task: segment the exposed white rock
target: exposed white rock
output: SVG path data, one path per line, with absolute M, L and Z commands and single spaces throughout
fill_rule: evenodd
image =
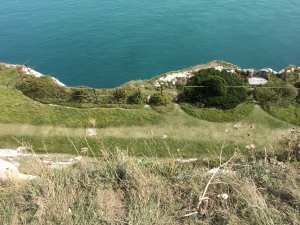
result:
M 285 72 L 285 69 L 283 69 L 278 72 L 280 74 Z
M 44 76 L 44 75 L 32 69 L 25 66 L 22 67 L 23 72 L 25 72 L 25 74 L 30 75 L 37 77 L 39 77 Z M 53 77 L 52 78 L 58 85 L 63 86 L 67 86 L 61 82 L 57 79 Z
M 217 66 L 216 65 L 215 70 L 219 70 L 220 72 L 224 69 L 226 69 L 222 66 Z
M 11 156 L 14 157 L 22 155 L 24 156 L 25 155 L 31 155 L 29 154 L 23 153 L 21 152 L 25 150 L 25 148 L 23 147 L 19 147 L 15 150 L 9 149 L 0 149 L 0 158 L 1 156 L 3 157 L 7 157 Z
M 16 149 L 18 150 L 6 149 L 0 149 L 0 157 L 3 157 L 4 161 L 15 166 L 16 167 L 21 167 L 21 163 L 17 161 L 25 158 L 38 158 L 46 167 L 51 168 L 63 168 L 68 166 L 81 160 L 83 156 L 73 157 L 73 155 L 70 159 L 61 161 L 57 161 L 57 158 L 52 156 L 52 157 L 47 154 L 47 155 L 43 154 L 23 153 L 24 147 L 20 147 Z M 37 177 L 30 175 L 23 175 L 19 173 L 19 175 L 18 179 L 32 179 Z M 69 156 L 65 156 L 59 155 L 60 159 L 62 157 L 71 157 Z M 12 174 L 13 175 L 15 173 L 10 172 L 6 175 Z M 14 172 L 15 171 L 15 167 L 12 167 Z M 1 171 L 0 170 L 0 175 L 1 175 Z
M 9 180 L 13 181 L 16 180 L 25 180 L 34 179 L 38 177 L 36 176 L 23 174 L 19 173 L 19 171 L 17 167 L 13 164 L 4 160 L 0 159 L 0 180 L 6 181 Z
M 177 159 L 177 162 L 183 163 L 187 163 L 196 161 L 199 159 L 195 158 L 192 158 L 188 159 Z
M 88 136 L 97 136 L 97 132 L 96 129 L 90 129 L 92 128 L 86 130 Z
M 158 81 L 159 84 L 159 80 L 161 82 L 167 83 L 165 82 L 171 82 L 177 78 L 183 77 L 187 77 L 191 75 L 192 71 L 187 71 L 183 72 L 177 72 L 169 74 L 165 76 L 159 78 Z
M 191 69 L 189 70 L 180 71 L 176 72 L 172 72 L 159 78 L 160 79 L 156 80 L 154 85 L 157 87 L 160 87 L 161 83 L 162 84 L 168 85 L 168 83 L 173 83 L 171 84 L 175 85 L 177 81 L 177 78 L 182 78 L 180 77 L 187 78 L 188 78 L 192 76 L 192 73 L 198 71 L 198 69 Z
M 273 70 L 270 68 L 268 68 L 264 69 L 273 73 Z
M 289 74 L 289 73 L 292 71 L 288 70 L 285 72 Z
M 36 71 L 28 67 L 24 66 L 22 66 L 22 70 L 25 74 L 30 75 L 37 77 L 45 76 L 43 74 Z M 67 86 L 61 82 L 57 79 L 53 77 L 52 78 L 58 85 L 63 86 Z M 18 65 L 11 64 L 7 64 L 4 66 L 9 68 L 11 67 L 15 67 Z
M 224 193 L 222 194 L 217 195 L 218 198 L 221 198 L 225 200 L 228 199 L 229 195 L 228 197 L 228 194 Z
M 226 170 L 217 168 L 214 168 L 210 170 L 206 173 L 211 174 L 215 174 L 219 173 L 226 174 L 230 174 L 234 175 L 235 173 L 235 171 Z
M 266 84 L 267 82 L 267 80 L 261 77 L 252 77 L 248 79 L 249 84 L 253 85 Z
M 25 66 L 23 66 L 22 69 L 23 72 L 28 75 L 32 75 L 36 77 L 40 77 L 44 75 L 32 69 Z

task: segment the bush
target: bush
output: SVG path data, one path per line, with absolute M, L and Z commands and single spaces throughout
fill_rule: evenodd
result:
M 225 87 L 228 86 L 241 86 L 244 84 L 243 79 L 233 74 L 229 73 L 225 71 L 220 72 L 220 71 L 213 69 L 206 69 L 199 71 L 192 77 L 188 80 L 188 86 L 205 86 L 203 87 L 187 87 L 185 91 L 185 100 L 192 103 L 199 103 L 204 106 L 215 107 L 225 109 L 230 109 L 235 107 L 245 100 L 247 97 L 247 93 L 245 88 Z
M 132 95 L 130 96 L 129 97 L 129 101 L 134 104 L 141 104 L 146 102 L 147 96 L 143 93 L 138 90 L 139 91 L 134 91 Z
M 93 96 L 90 89 L 89 90 L 87 86 L 81 86 L 79 87 L 75 89 L 75 88 L 73 89 L 72 100 L 80 102 L 89 102 L 93 101 Z
M 70 90 L 62 86 L 57 85 L 53 79 L 49 76 L 34 77 L 29 75 L 23 76 L 24 82 L 19 82 L 16 84 L 16 88 L 22 92 L 25 95 L 35 100 L 45 102 L 53 100 L 66 100 L 70 98 L 71 94 Z
M 267 88 L 257 88 L 255 95 L 256 100 L 257 100 L 263 103 L 264 104 L 275 104 L 278 106 L 286 106 L 295 101 L 297 93 L 297 90 L 291 85 L 286 85 L 282 88 L 273 89 Z
M 125 88 L 118 88 L 115 90 L 114 99 L 117 100 L 119 102 L 126 103 L 127 99 L 128 98 L 130 94 L 130 90 L 129 90 Z
M 154 105 L 165 105 L 169 104 L 172 100 L 172 98 L 169 94 L 157 92 L 153 94 L 150 99 L 150 103 Z

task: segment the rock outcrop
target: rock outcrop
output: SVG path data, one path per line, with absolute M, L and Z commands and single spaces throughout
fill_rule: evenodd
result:
M 17 167 L 13 164 L 4 160 L 0 159 L 0 180 L 5 181 L 10 180 L 8 181 L 24 180 L 28 180 L 37 178 L 37 176 L 23 174 L 19 173 L 19 171 Z

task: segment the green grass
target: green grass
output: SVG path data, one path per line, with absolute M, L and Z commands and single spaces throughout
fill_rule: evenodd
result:
M 228 110 L 224 110 L 213 108 L 201 108 L 185 103 L 181 103 L 181 108 L 187 113 L 199 119 L 201 119 L 213 122 L 226 122 L 237 121 L 241 120 L 253 112 L 253 104 L 248 104 L 244 103 L 237 106 L 236 108 Z
M 152 109 L 159 113 L 166 114 L 167 114 L 173 111 L 174 109 L 174 104 L 169 104 L 160 106 L 151 105 Z
M 143 157 L 174 157 L 178 158 L 182 156 L 187 157 L 203 157 L 209 153 L 212 153 L 219 150 L 222 145 L 222 141 L 214 143 L 207 141 L 203 141 L 178 139 L 168 138 L 165 140 L 159 137 L 149 138 L 126 138 L 106 137 L 97 139 L 95 138 L 90 138 L 78 137 L 72 138 L 70 138 L 80 153 L 81 148 L 90 146 L 97 157 L 98 156 L 103 156 L 101 150 L 102 146 L 108 146 L 110 152 L 115 153 L 116 149 L 120 149 L 128 151 L 129 155 Z M 78 154 L 72 143 L 68 140 L 67 135 L 61 137 L 57 136 L 51 137 L 43 137 L 23 135 L 21 136 L 0 136 L 0 145 L 3 148 L 16 148 L 20 146 L 20 142 L 24 142 L 28 143 L 32 146 L 36 153 L 63 153 L 75 155 Z M 224 148 L 224 155 L 227 156 L 232 154 L 235 150 L 234 146 L 230 141 L 227 147 Z M 248 143 L 241 143 L 238 144 L 242 147 L 243 152 L 245 152 L 244 146 Z M 90 150 L 87 155 L 92 156 L 94 155 Z
M 124 109 L 107 108 L 81 109 L 62 107 L 51 106 L 32 101 L 30 98 L 26 97 L 18 91 L 14 89 L 10 89 L 0 86 L 0 93 L 1 97 L 0 106 L 1 109 L 0 114 L 1 121 L 5 123 L 25 123 L 37 125 L 59 125 L 64 124 L 68 127 L 85 127 L 90 118 L 97 120 L 96 127 L 119 126 L 125 125 L 128 126 L 137 125 L 141 126 L 149 123 L 154 124 L 161 122 L 161 116 L 151 110 L 145 109 L 132 109 L 128 110 Z
M 294 124 L 298 126 L 300 126 L 300 106 L 298 105 L 290 105 L 286 107 L 282 107 L 270 106 L 268 107 L 267 105 L 263 107 L 263 109 L 271 114 L 271 115 L 284 121 L 286 121 L 292 124 Z
M 16 69 L 0 65 L 0 94 L 1 98 L 0 105 L 0 131 L 2 147 L 17 146 L 11 136 L 15 136 L 18 140 L 27 139 L 24 141 L 32 143 L 39 153 L 43 151 L 42 141 L 48 142 L 49 152 L 62 152 L 75 153 L 68 141 L 62 142 L 67 138 L 63 128 L 65 125 L 71 138 L 79 147 L 85 146 L 84 134 L 90 120 L 96 120 L 96 128 L 99 138 L 109 143 L 113 143 L 112 149 L 116 148 L 127 149 L 139 156 L 145 155 L 149 156 L 149 146 L 156 151 L 157 156 L 170 157 L 166 145 L 160 138 L 164 135 L 168 135 L 167 142 L 172 153 L 176 154 L 177 149 L 184 150 L 187 156 L 202 155 L 217 148 L 224 144 L 231 146 L 233 142 L 239 144 L 239 148 L 243 151 L 245 146 L 251 142 L 247 134 L 249 130 L 249 125 L 255 123 L 257 128 L 253 134 L 253 138 L 258 137 L 255 144 L 261 148 L 269 144 L 267 140 L 272 142 L 272 148 L 282 143 L 282 137 L 292 125 L 277 119 L 271 116 L 252 104 L 242 104 L 232 110 L 220 110 L 212 108 L 199 108 L 189 104 L 170 104 L 166 106 L 150 107 L 143 107 L 143 105 L 113 104 L 106 104 L 92 108 L 96 104 L 85 102 L 68 102 L 63 106 L 50 106 L 33 100 L 25 96 L 18 90 L 13 88 L 13 82 L 11 82 L 8 89 L 5 85 L 16 76 Z M 143 81 L 128 82 L 124 87 L 131 89 L 143 86 Z M 233 127 L 236 122 L 242 127 L 237 132 Z M 90 139 L 94 149 L 98 145 L 97 141 Z M 46 77 L 43 82 L 49 84 L 53 81 Z M 147 86 L 149 94 L 156 91 Z M 225 132 L 226 128 L 232 131 L 228 136 Z M 148 135 L 150 130 L 155 131 L 153 136 Z M 148 86 L 153 81 L 147 81 Z M 230 153 L 234 150 L 229 148 Z

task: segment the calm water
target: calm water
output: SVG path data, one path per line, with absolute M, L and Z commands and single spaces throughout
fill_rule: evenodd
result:
M 81 85 L 86 85 L 94 87 L 114 87 L 134 79 L 143 79 L 150 78 L 168 71 L 181 69 L 216 59 L 224 60 L 245 68 L 251 67 L 258 69 L 268 67 L 279 70 L 291 64 L 300 65 L 300 0 L 262 0 L 258 1 L 242 0 L 167 0 L 163 1 L 153 0 L 148 1 L 134 0 L 87 0 L 83 1 L 75 0 L 70 1 L 64 0 L 57 1 L 53 0 L 0 0 L 0 61 L 15 64 L 22 64 L 28 60 L 31 67 L 35 66 L 35 70 L 55 77 L 70 86 Z

